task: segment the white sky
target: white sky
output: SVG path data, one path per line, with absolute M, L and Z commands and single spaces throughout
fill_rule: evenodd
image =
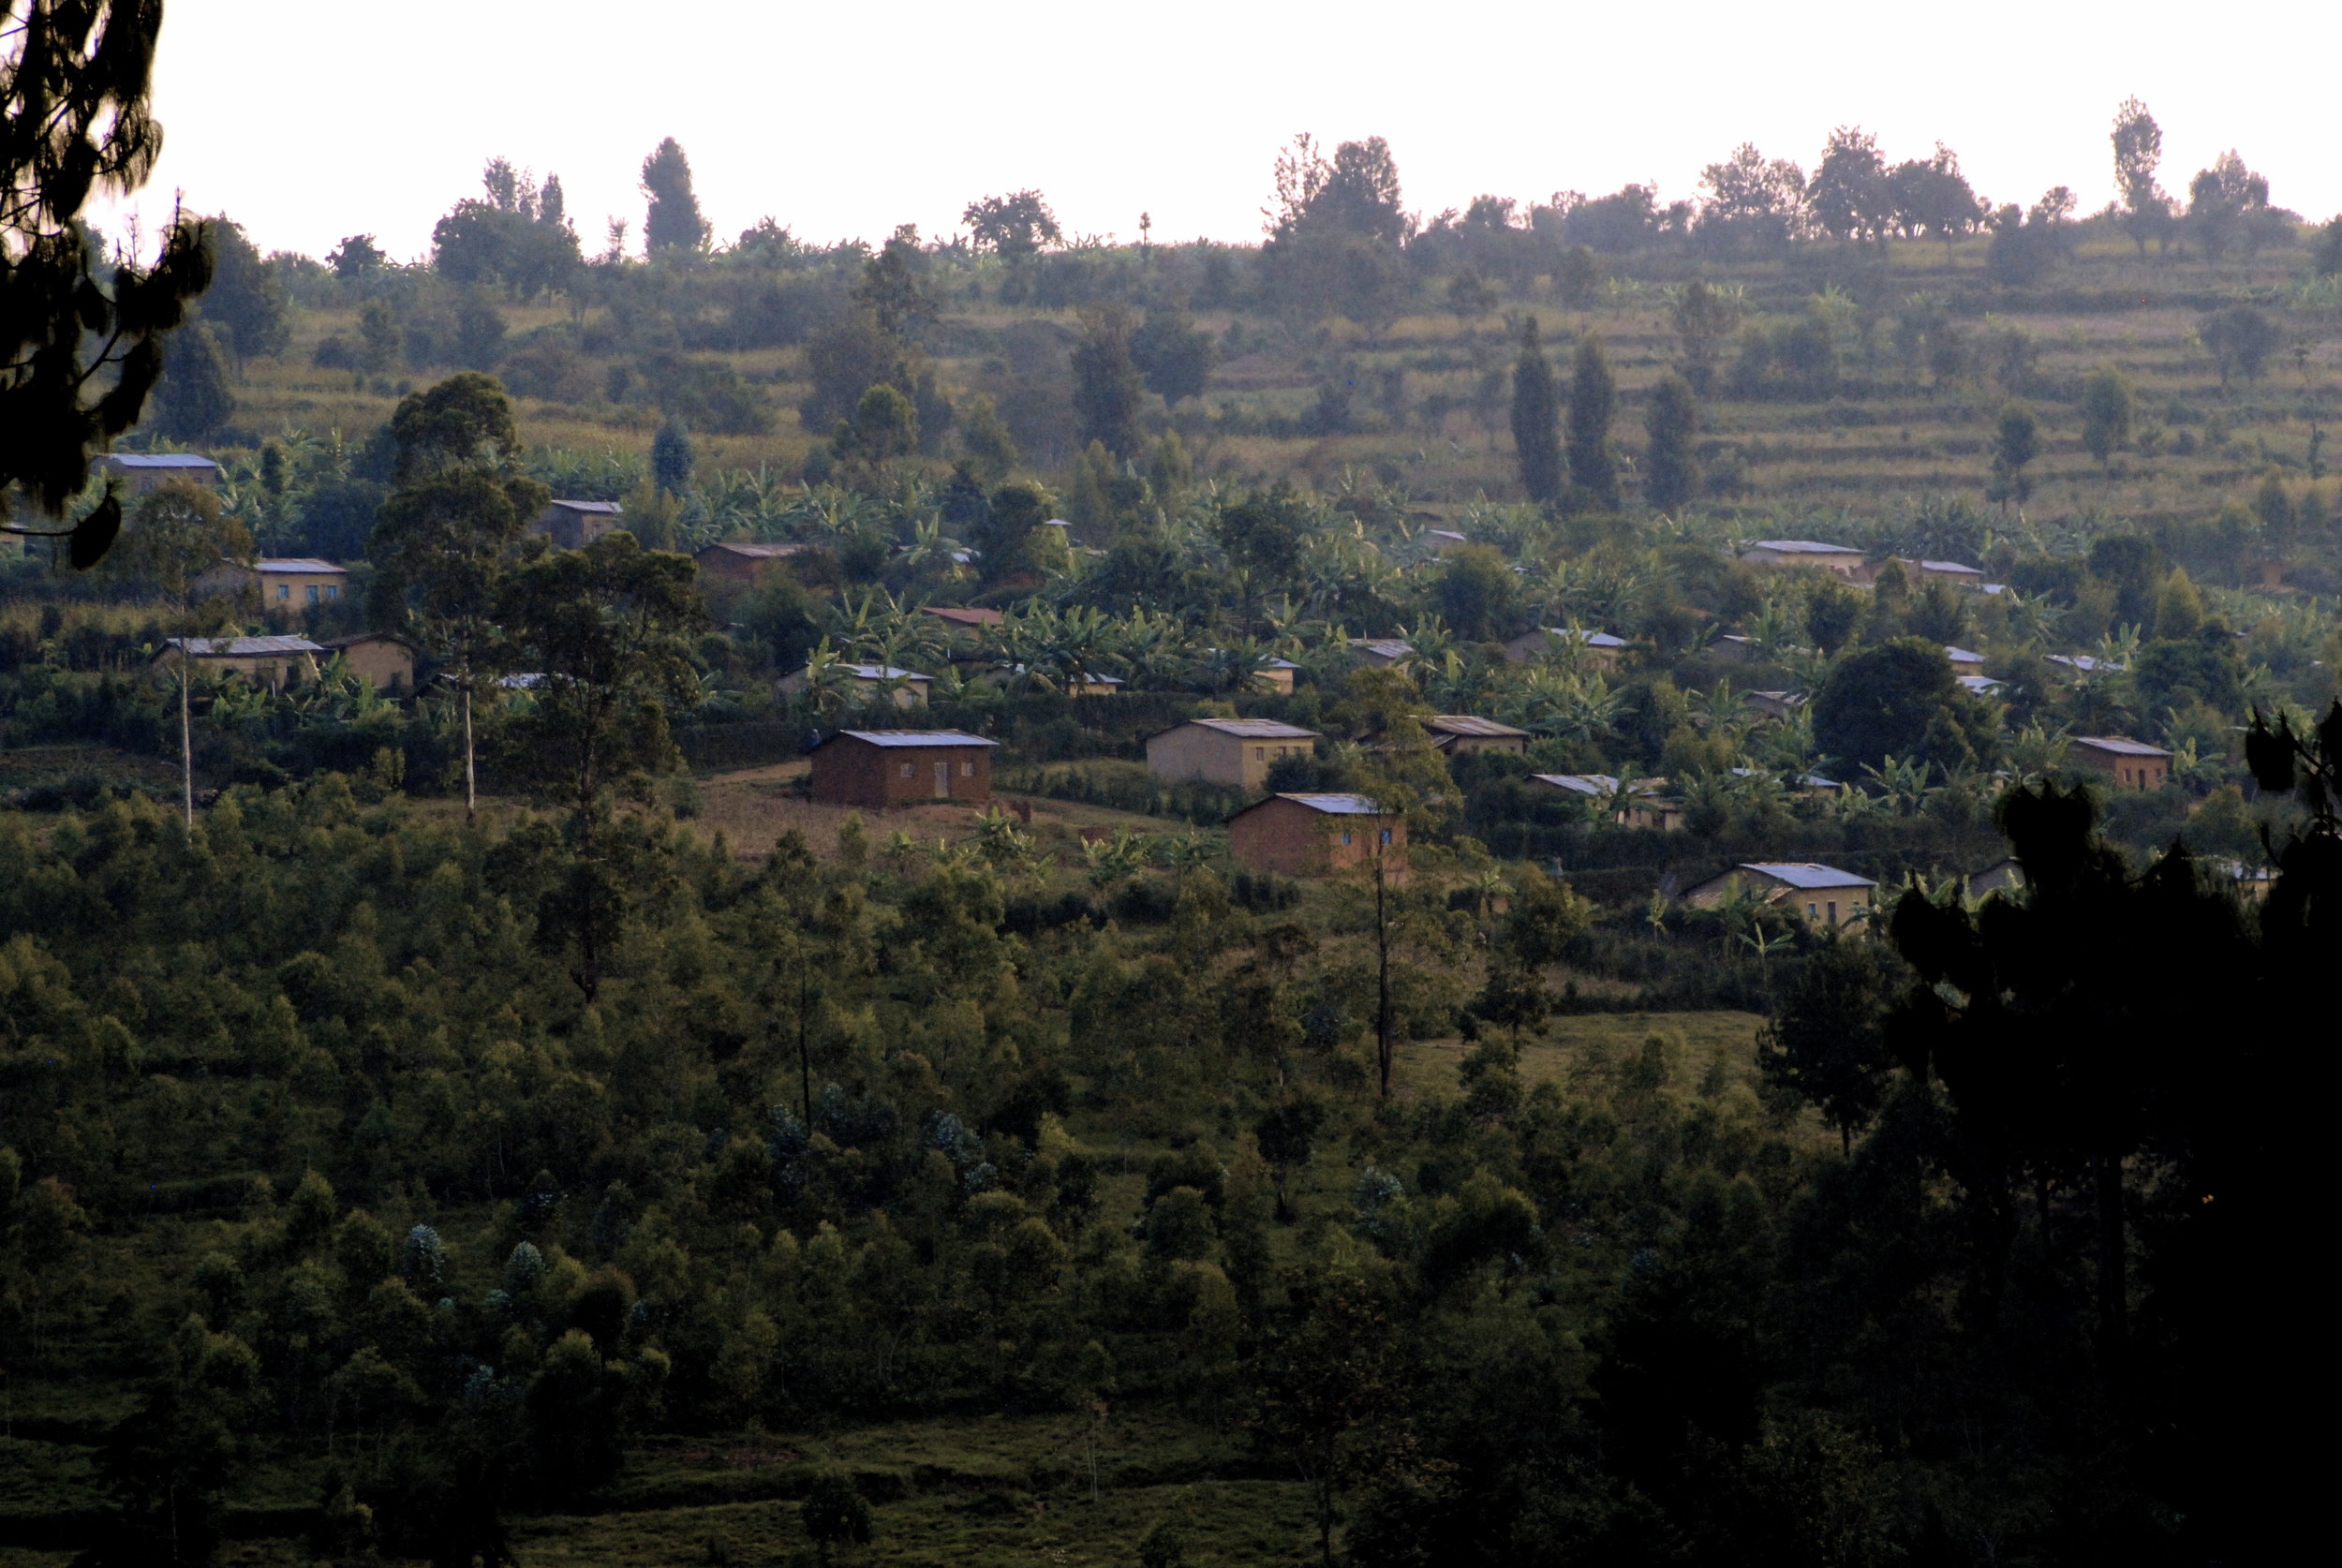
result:
M 2342 208 L 2342 144 L 2332 81 L 2342 56 L 2342 5 L 2334 0 L 2233 0 L 2230 5 L 1988 0 L 1930 6 L 1692 0 L 1648 6 L 1197 0 L 1149 7 L 1034 0 L 1014 7 L 914 0 L 819 7 L 745 0 L 471 0 L 460 6 L 360 5 L 353 0 L 170 0 L 157 72 L 166 154 L 138 205 L 150 227 L 181 190 L 191 207 L 237 218 L 262 248 L 324 253 L 344 234 L 371 230 L 393 257 L 426 256 L 434 219 L 477 185 L 490 155 L 561 176 L 586 248 L 600 249 L 605 217 L 625 216 L 640 247 L 640 161 L 667 134 L 689 152 L 703 208 L 725 241 L 768 213 L 808 240 L 881 239 L 902 221 L 946 232 L 972 197 L 1036 185 L 1070 231 L 1134 235 L 1145 209 L 1159 239 L 1257 239 L 1275 149 L 1297 129 L 1332 141 L 1382 133 L 1395 147 L 1408 206 L 1429 214 L 1487 191 L 1527 199 L 1655 179 L 1665 200 L 1694 195 L 1699 170 L 1745 139 L 1811 168 L 1831 126 L 1851 121 L 1875 132 L 1891 158 L 1951 144 L 1980 194 L 2025 202 L 2064 183 L 2093 211 L 2112 197 L 2107 129 L 2117 102 L 2137 92 L 2164 127 L 2168 189 L 2232 144 L 2271 181 L 2273 200 L 2320 219 Z

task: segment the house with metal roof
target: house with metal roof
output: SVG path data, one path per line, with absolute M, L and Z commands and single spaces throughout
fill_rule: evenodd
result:
M 802 543 L 719 542 L 696 552 L 694 558 L 703 579 L 753 585 L 773 564 L 807 554 L 813 547 Z
M 1803 693 L 1785 691 L 1753 691 L 1743 693 L 1743 705 L 1751 711 L 1763 717 L 1782 720 L 1791 719 L 1808 701 Z
M 927 691 L 932 676 L 893 666 L 867 664 L 843 664 L 837 667 L 839 673 L 837 680 L 852 703 L 875 704 L 890 700 L 897 708 L 905 710 L 927 704 Z M 784 698 L 795 698 L 812 688 L 811 665 L 780 678 L 777 688 Z
M 996 609 L 976 607 L 942 606 L 921 606 L 920 613 L 959 629 L 972 629 L 1001 625 L 1004 620 L 1003 613 Z
M 234 673 L 274 691 L 318 678 L 319 656 L 328 654 L 326 647 L 300 636 L 238 636 L 215 638 L 168 638 L 154 660 L 156 667 L 176 669 L 183 658 L 192 659 L 196 670 Z
M 1318 733 L 1309 730 L 1272 719 L 1205 717 L 1189 720 L 1149 737 L 1145 743 L 1149 775 L 1166 781 L 1201 781 L 1251 790 L 1264 789 L 1271 766 L 1289 756 L 1313 756 Z
M 1985 661 L 1980 653 L 1948 644 L 1942 647 L 1947 659 L 1957 672 L 1964 673 L 1979 673 Z
M 1815 863 L 1743 863 L 1692 887 L 1682 895 L 1693 908 L 1714 908 L 1738 890 L 1756 895 L 1768 905 L 1798 910 L 1810 923 L 1840 927 L 1869 917 L 1875 904 L 1877 884 L 1868 878 Z
M 1625 640 L 1607 631 L 1538 627 L 1507 641 L 1503 646 L 1508 662 L 1522 663 L 1537 658 L 1577 653 L 1593 667 L 1607 671 L 1614 668 L 1629 645 Z
M 1752 542 L 1742 554 L 1741 559 L 1753 565 L 1823 570 L 1846 582 L 1860 581 L 1866 558 L 1860 550 L 1817 541 L 1791 540 L 1771 540 Z
M 622 507 L 616 502 L 584 500 L 556 499 L 526 527 L 528 533 L 545 536 L 559 549 L 580 549 L 621 526 Z
M 1296 677 L 1300 668 L 1296 662 L 1280 658 L 1269 658 L 1254 673 L 1253 684 L 1260 691 L 1289 694 L 1295 689 Z
M 263 610 L 291 612 L 339 602 L 348 587 L 349 572 L 333 562 L 315 558 L 265 558 L 247 564 L 226 560 L 198 576 L 192 585 L 199 597 L 256 595 Z
M 164 484 L 178 481 L 215 486 L 222 476 L 218 463 L 211 458 L 190 453 L 106 453 L 92 460 L 92 476 L 118 479 L 130 496 L 142 495 Z
M 349 672 L 365 678 L 382 693 L 403 695 L 412 691 L 421 650 L 414 642 L 393 633 L 363 632 L 327 640 L 321 644 L 329 659 L 339 658 Z
M 991 800 L 992 751 L 997 743 L 986 737 L 955 731 L 842 731 L 822 741 L 810 753 L 812 798 L 818 803 L 877 809 L 937 803 L 982 804 Z
M 1467 536 L 1457 530 L 1438 528 L 1427 529 L 1421 537 L 1426 548 L 1435 556 L 1444 555 L 1470 542 Z
M 1349 640 L 1349 646 L 1364 664 L 1370 667 L 1390 667 L 1415 658 L 1417 652 L 1409 641 L 1396 638 L 1355 638 Z
M 1371 797 L 1347 793 L 1278 793 L 1238 813 L 1227 821 L 1231 856 L 1245 868 L 1288 876 L 1321 876 L 1378 865 L 1386 879 L 1404 880 L 1407 870 L 1406 823 L 1401 816 L 1385 814 Z
M 1435 715 L 1419 721 L 1430 735 L 1433 748 L 1445 754 L 1455 755 L 1477 751 L 1526 752 L 1533 732 L 1489 718 L 1465 715 Z
M 2121 736 L 2085 736 L 2070 739 L 2067 753 L 2069 763 L 2095 771 L 2117 788 L 2145 791 L 2158 790 L 2166 784 L 2174 754 L 2168 750 Z
M 1639 780 L 1630 786 L 1624 805 L 1619 805 L 1621 781 L 1612 776 L 1592 775 L 1528 775 L 1528 780 L 1597 806 L 1610 807 L 1609 820 L 1614 825 L 1664 832 L 1680 830 L 1684 822 L 1682 804 L 1658 792 L 1666 781 L 1661 779 Z

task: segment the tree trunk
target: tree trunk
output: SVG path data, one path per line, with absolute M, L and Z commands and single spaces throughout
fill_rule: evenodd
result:
M 2101 1153 L 2095 1156 L 2098 1221 L 2097 1289 L 2100 1334 L 2105 1350 L 2111 1354 L 2120 1350 L 2126 1332 L 2127 1280 L 2123 1173 L 2121 1157 Z
M 193 800 L 190 705 L 191 654 L 183 639 L 179 688 L 180 724 L 183 760 L 183 806 L 185 828 L 191 833 L 193 818 Z

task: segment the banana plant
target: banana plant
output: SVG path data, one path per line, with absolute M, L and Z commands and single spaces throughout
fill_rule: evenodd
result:
M 1128 829 L 1118 827 L 1110 837 L 1087 842 L 1082 846 L 1089 881 L 1100 888 L 1109 887 L 1134 875 L 1144 866 L 1148 850 L 1143 840 Z

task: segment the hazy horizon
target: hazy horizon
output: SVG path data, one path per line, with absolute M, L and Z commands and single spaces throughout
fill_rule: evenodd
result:
M 2164 185 L 2173 192 L 2230 146 L 2270 179 L 2273 201 L 2318 219 L 2342 208 L 2342 182 L 2317 79 L 2342 42 L 2338 7 L 2257 4 L 2227 30 L 2270 59 L 2214 77 L 2203 70 L 2201 9 L 2149 3 L 2124 13 L 2125 37 L 2108 37 L 2104 7 L 1994 3 L 1965 12 L 1947 37 L 1921 21 L 1845 30 L 1843 11 L 1812 4 L 1773 6 L 1761 22 L 1715 3 L 1679 7 L 1663 33 L 1616 10 L 1357 7 L 1329 31 L 1320 12 L 1213 3 L 1125 25 L 1056 0 L 1028 8 L 1015 29 L 959 8 L 914 2 L 881 31 L 859 14 L 729 3 L 670 8 L 671 27 L 638 37 L 620 30 L 640 13 L 600 0 L 560 6 L 482 0 L 461 39 L 282 0 L 171 0 L 158 63 L 156 106 L 167 144 L 154 179 L 133 204 L 150 231 L 173 200 L 236 218 L 262 247 L 322 255 L 345 234 L 368 231 L 399 259 L 427 258 L 433 222 L 458 199 L 475 194 L 489 156 L 561 176 L 586 249 L 600 250 L 607 217 L 624 217 L 640 250 L 640 161 L 663 136 L 682 141 L 719 243 L 769 214 L 809 242 L 882 238 L 901 222 L 948 234 L 970 199 L 1031 185 L 1045 193 L 1068 232 L 1135 237 L 1145 210 L 1158 240 L 1257 241 L 1276 149 L 1298 130 L 1330 142 L 1380 133 L 1394 145 L 1409 208 L 1429 215 L 1487 191 L 1529 200 L 1655 180 L 1664 200 L 1696 196 L 1699 170 L 1745 140 L 1811 170 L 1832 126 L 1860 124 L 1896 159 L 1950 145 L 1980 195 L 2023 203 L 2063 183 L 2093 212 L 2112 197 L 2107 127 L 2121 98 L 2142 96 L 2165 130 Z

